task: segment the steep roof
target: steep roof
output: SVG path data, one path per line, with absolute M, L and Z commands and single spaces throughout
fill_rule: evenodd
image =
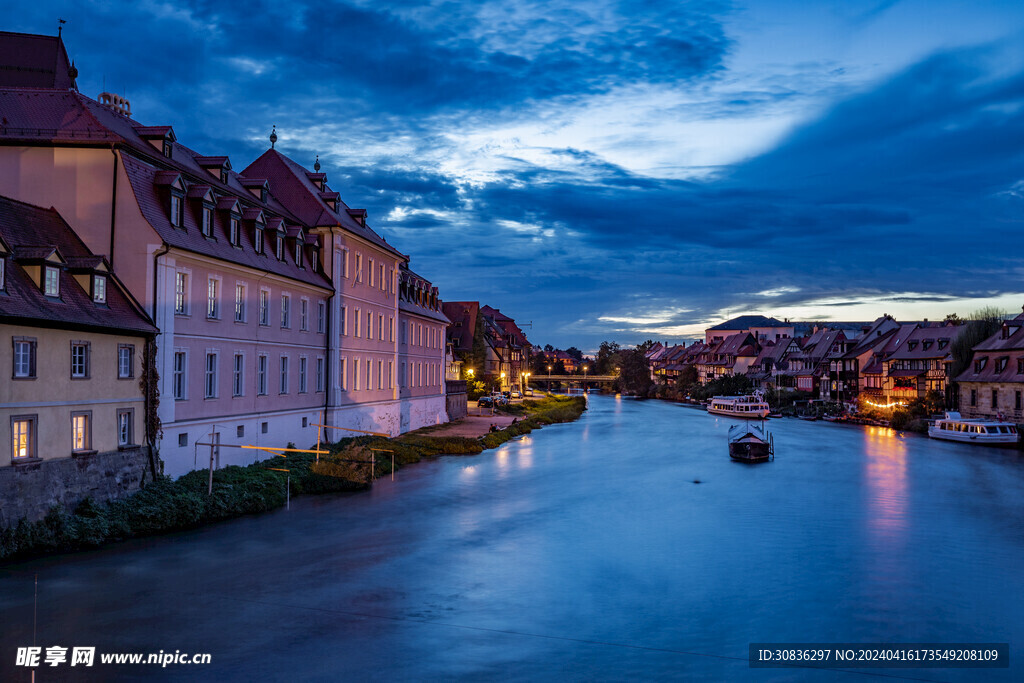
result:
M 29 260 L 45 259 L 56 254 L 60 256 L 59 297 L 46 297 L 16 258 L 6 260 L 5 287 L 0 294 L 0 320 L 26 326 L 83 328 L 96 331 L 153 334 L 157 331 L 139 305 L 128 294 L 114 274 L 109 271 L 105 260 L 92 253 L 54 208 L 46 209 L 0 196 L 0 240 L 23 258 Z M 86 291 L 73 276 L 72 270 L 80 272 L 94 271 L 108 279 L 105 304 L 93 302 L 90 291 Z
M 275 149 L 269 149 L 242 172 L 244 176 L 267 178 L 270 183 L 272 191 L 289 210 L 310 227 L 339 227 L 374 244 L 403 259 L 408 258 L 370 228 L 355 220 L 348 207 L 338 196 L 336 210 L 330 207 L 325 198 L 334 196 L 326 189 L 322 191 L 309 176 L 317 177 L 325 174 L 313 174 Z
M 8 32 L 0 32 L 0 87 L 26 87 L 35 88 L 76 89 L 75 76 L 62 40 L 59 36 L 48 36 Z
M 461 350 L 471 350 L 476 326 L 476 322 L 479 311 L 479 302 L 474 301 L 452 302 L 444 301 L 441 307 L 446 317 L 453 323 L 448 328 L 448 335 L 455 347 Z

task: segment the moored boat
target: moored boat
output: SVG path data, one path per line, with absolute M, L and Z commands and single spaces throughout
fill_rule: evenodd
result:
M 734 460 L 747 463 L 753 463 L 764 462 L 774 458 L 774 452 L 773 439 L 761 425 L 746 423 L 741 425 L 730 426 L 728 434 L 729 444 L 729 455 Z
M 708 405 L 707 410 L 711 413 L 746 419 L 760 420 L 765 418 L 770 410 L 768 403 L 760 396 L 755 394 L 750 396 L 717 396 L 712 398 Z
M 1019 437 L 1016 425 L 995 420 L 963 419 L 959 412 L 946 412 L 944 418 L 935 421 L 929 426 L 928 433 L 929 437 L 933 438 L 970 443 L 996 445 L 1013 445 L 1017 443 Z

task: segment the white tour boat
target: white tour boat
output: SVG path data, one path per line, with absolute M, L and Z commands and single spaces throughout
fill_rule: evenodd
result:
M 770 407 L 760 394 L 749 396 L 717 396 L 712 398 L 707 407 L 708 412 L 728 416 L 754 420 L 764 419 L 770 411 Z
M 936 420 L 929 426 L 928 435 L 933 438 L 971 443 L 1001 445 L 1015 444 L 1019 441 L 1017 428 L 1014 424 L 992 420 L 964 419 L 959 412 L 946 412 L 943 419 Z

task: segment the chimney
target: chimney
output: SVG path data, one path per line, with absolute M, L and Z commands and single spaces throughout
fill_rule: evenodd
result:
M 128 100 L 118 95 L 107 92 L 104 92 L 99 95 L 99 103 L 116 112 L 128 117 L 131 117 L 130 104 Z

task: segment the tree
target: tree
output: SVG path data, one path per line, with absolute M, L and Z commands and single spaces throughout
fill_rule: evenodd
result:
M 974 347 L 998 332 L 1006 316 L 1004 312 L 993 307 L 987 307 L 974 312 L 964 324 L 951 345 L 950 349 L 953 359 L 951 370 L 951 377 L 955 378 L 967 369 L 972 361 Z
M 573 346 L 566 349 L 565 353 L 575 359 L 580 364 L 583 360 L 583 352 L 576 347 Z
M 546 344 L 543 348 L 545 352 L 550 353 L 554 351 L 554 347 L 549 343 L 550 344 Z
M 613 368 L 618 366 L 614 361 L 614 357 L 620 352 L 620 347 L 617 343 L 604 341 L 600 344 L 595 363 L 594 374 L 599 375 L 605 375 L 612 374 Z
M 618 392 L 642 396 L 646 396 L 653 382 L 650 376 L 649 364 L 644 352 L 638 348 L 618 352 L 618 356 L 620 360 L 619 375 L 615 382 L 615 387 Z
M 645 353 L 657 343 L 653 340 L 649 339 L 636 347 L 644 353 Z

